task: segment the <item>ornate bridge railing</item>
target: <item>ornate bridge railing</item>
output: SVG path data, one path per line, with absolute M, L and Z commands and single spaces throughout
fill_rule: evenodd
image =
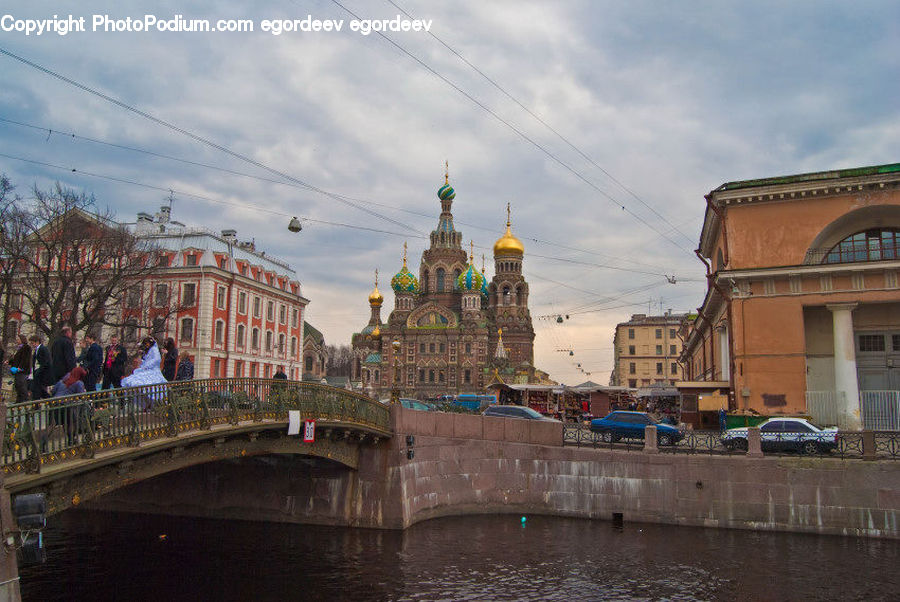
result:
M 247 378 L 201 380 L 108 390 L 8 405 L 2 448 L 2 466 L 5 474 L 40 471 L 42 466 L 78 458 L 92 458 L 98 451 L 130 446 L 134 447 L 155 439 L 170 438 L 189 431 L 210 429 L 217 425 L 236 425 L 246 421 L 287 420 L 287 410 L 299 410 L 302 418 L 344 422 L 382 432 L 390 431 L 389 407 L 360 394 L 315 383 Z

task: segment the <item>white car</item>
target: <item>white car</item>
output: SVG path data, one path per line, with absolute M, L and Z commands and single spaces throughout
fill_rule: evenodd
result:
M 800 418 L 786 418 L 772 418 L 759 425 L 762 451 L 766 452 L 793 451 L 810 454 L 829 452 L 837 446 L 837 427 L 821 429 L 804 419 Z M 722 437 L 723 445 L 729 449 L 747 449 L 748 428 L 734 428 L 726 430 Z

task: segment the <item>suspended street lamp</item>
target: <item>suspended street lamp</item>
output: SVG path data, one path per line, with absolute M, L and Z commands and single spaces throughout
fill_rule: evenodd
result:
M 297 217 L 293 217 L 289 223 L 288 230 L 293 233 L 299 233 L 302 229 L 302 225 L 300 221 Z

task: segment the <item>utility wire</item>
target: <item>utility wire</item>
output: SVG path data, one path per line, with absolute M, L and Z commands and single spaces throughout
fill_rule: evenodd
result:
M 674 225 L 654 208 L 621 182 L 542 118 L 531 110 L 484 72 L 468 60 L 432 31 L 427 31 L 428 34 L 464 63 L 480 75 L 498 90 L 550 131 L 588 162 L 598 169 L 617 185 L 634 198 L 666 224 L 670 226 L 672 230 L 685 238 L 689 244 L 693 244 L 693 240 Z M 412 15 L 392 0 L 386 0 L 410 19 L 416 19 Z
M 378 35 L 419 64 L 425 69 L 461 94 L 550 158 L 600 194 L 610 202 L 627 213 L 640 222 L 683 251 L 692 255 L 692 251 L 684 247 L 636 213 L 629 209 L 615 198 L 558 157 L 546 148 L 523 132 L 483 103 L 475 98 L 382 32 L 376 31 Z M 361 21 L 361 17 L 336 0 L 330 0 L 356 19 Z
M 353 207 L 373 216 L 422 235 L 423 233 L 404 223 L 347 200 L 338 195 L 310 184 L 302 180 L 228 148 L 209 139 L 156 117 L 144 111 L 40 65 L 13 53 L 4 48 L 0 47 L 0 53 L 95 96 L 155 123 L 185 136 L 195 141 L 212 148 L 313 191 Z
M 156 186 L 128 179 L 111 176 L 26 158 L 0 153 L 0 157 L 38 165 L 90 177 L 137 186 L 147 189 L 174 193 L 180 196 L 190 197 L 214 203 L 238 207 L 285 217 L 292 217 L 291 214 L 275 210 L 258 207 L 251 207 L 247 205 L 165 187 Z M 415 236 L 405 232 L 396 232 L 374 228 L 324 220 L 302 216 L 298 218 L 309 222 L 391 235 L 403 237 L 426 238 L 425 236 Z
M 76 140 L 80 140 L 117 149 L 130 151 L 189 165 L 217 171 L 223 173 L 308 191 L 307 187 L 293 183 L 212 165 L 136 147 L 120 144 L 80 135 L 74 133 L 0 117 L 0 121 L 11 124 L 48 133 L 48 139 L 55 134 Z M 535 238 L 525 237 L 533 242 L 606 258 L 611 260 L 626 262 L 662 270 L 663 268 L 629 259 L 612 256 L 598 252 Z M 341 195 L 334 193 L 335 195 L 347 200 L 362 203 L 366 203 L 410 214 L 429 219 L 433 219 L 433 214 L 428 214 L 383 203 Z M 454 217 L 454 221 L 460 225 L 490 232 L 497 232 L 494 229 L 458 220 Z

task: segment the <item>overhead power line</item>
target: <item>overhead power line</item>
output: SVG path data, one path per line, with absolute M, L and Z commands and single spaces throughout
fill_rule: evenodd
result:
M 672 231 L 681 235 L 687 240 L 689 244 L 694 244 L 693 240 L 625 185 L 541 117 L 526 106 L 494 80 L 433 32 L 429 30 L 427 33 L 465 64 L 476 72 L 504 95 L 555 135 L 584 159 L 603 173 L 611 180 L 665 223 L 671 227 Z M 410 19 L 416 18 L 392 0 L 386 0 Z
M 638 214 L 628 208 L 614 197 L 591 181 L 538 142 L 495 112 L 489 107 L 474 97 L 382 32 L 374 31 L 383 39 L 408 56 L 425 69 L 458 92 L 547 156 L 597 192 L 610 202 L 656 233 L 663 238 L 683 251 L 692 255 L 692 251 L 677 242 Z M 336 5 L 358 20 L 363 19 L 337 0 L 330 0 Z

